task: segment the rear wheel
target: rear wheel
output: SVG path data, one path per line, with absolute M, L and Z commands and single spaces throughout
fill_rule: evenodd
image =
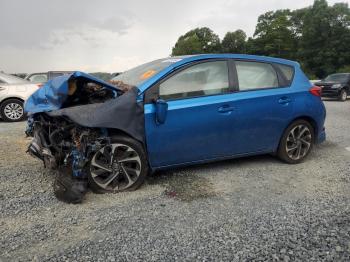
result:
M 8 99 L 1 104 L 0 109 L 1 118 L 5 121 L 10 122 L 14 122 L 23 120 L 25 118 L 23 102 L 21 100 L 15 99 Z
M 347 100 L 347 98 L 348 94 L 346 89 L 342 89 L 340 92 L 338 100 L 343 102 Z
M 292 164 L 296 164 L 302 162 L 307 156 L 310 152 L 314 143 L 314 130 L 311 124 L 304 120 L 297 120 L 290 125 L 285 131 L 279 145 L 278 152 L 277 154 L 280 159 L 288 163 Z
M 148 172 L 148 166 L 146 154 L 141 143 L 131 138 L 123 136 L 119 136 L 111 138 L 111 144 L 104 147 L 93 155 L 90 164 L 88 175 L 90 189 L 96 193 L 106 193 L 108 192 L 113 193 L 136 190 L 144 181 Z

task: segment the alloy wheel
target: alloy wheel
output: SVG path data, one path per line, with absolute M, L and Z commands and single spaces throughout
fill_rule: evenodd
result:
M 21 105 L 17 103 L 10 103 L 6 105 L 4 109 L 4 114 L 7 118 L 15 121 L 21 119 L 24 113 L 22 105 Z
M 294 160 L 299 160 L 306 156 L 309 151 L 311 147 L 312 139 L 312 135 L 310 130 L 308 126 L 301 124 L 300 124 L 291 129 L 288 135 L 286 142 L 286 151 L 289 157 Z
M 347 93 L 345 89 L 341 94 L 341 100 L 344 101 L 347 99 Z
M 107 191 L 121 191 L 131 187 L 138 179 L 140 175 L 142 166 L 140 157 L 136 151 L 128 145 L 119 143 L 106 146 L 97 152 L 96 152 L 91 161 L 90 168 L 91 177 L 98 186 Z

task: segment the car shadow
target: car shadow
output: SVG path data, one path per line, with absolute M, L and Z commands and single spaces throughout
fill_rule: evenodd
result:
M 280 163 L 282 162 L 270 155 L 260 155 L 254 156 L 237 158 L 189 166 L 157 171 L 147 177 L 146 184 L 151 185 L 158 185 L 165 187 L 164 194 L 167 197 L 182 201 L 189 202 L 199 199 L 219 196 L 218 193 L 213 183 L 211 177 L 205 174 L 205 173 L 209 174 L 221 172 L 225 170 L 231 170 L 232 168 L 244 165 L 274 163 Z

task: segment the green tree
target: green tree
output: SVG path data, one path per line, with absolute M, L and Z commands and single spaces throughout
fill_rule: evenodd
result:
M 300 58 L 305 66 L 307 71 L 316 75 L 317 77 L 322 78 L 331 73 L 336 72 L 339 68 L 343 67 L 349 63 L 350 55 L 350 50 L 349 46 L 350 40 L 350 10 L 347 4 L 343 3 L 334 4 L 334 6 L 328 6 L 327 0 L 315 0 L 313 6 L 308 11 L 308 15 L 305 15 L 302 27 L 302 36 L 300 42 Z
M 348 65 L 346 65 L 339 69 L 338 69 L 337 73 L 349 73 L 350 71 L 350 64 Z
M 271 11 L 259 16 L 258 21 L 254 35 L 254 37 L 248 40 L 249 51 L 254 54 L 281 57 L 289 59 L 294 59 L 297 45 L 297 40 L 296 33 L 293 27 L 293 23 L 291 19 L 292 15 L 291 10 L 278 10 L 274 12 Z
M 219 36 L 210 29 L 206 27 L 198 28 L 194 29 L 179 37 L 179 38 L 172 50 L 172 56 L 185 55 L 204 53 L 219 53 L 221 50 L 221 46 Z
M 92 75 L 96 77 L 105 81 L 109 81 L 112 77 L 112 74 L 104 72 L 95 72 L 93 73 L 89 73 Z
M 330 7 L 326 0 L 315 0 L 312 6 L 294 10 L 278 10 L 268 12 L 259 16 L 254 35 L 246 40 L 246 34 L 241 30 L 227 33 L 222 41 L 221 46 L 219 37 L 208 28 L 195 28 L 179 38 L 171 54 L 175 55 L 225 52 L 236 53 L 245 53 L 278 57 L 295 60 L 299 61 L 304 70 L 309 75 L 320 79 L 333 72 L 348 70 L 350 58 L 350 9 L 347 3 L 337 3 Z
M 239 29 L 233 32 L 227 32 L 221 43 L 222 48 L 222 52 L 227 53 L 245 53 L 246 51 L 246 40 L 247 36 L 245 32 L 244 31 Z

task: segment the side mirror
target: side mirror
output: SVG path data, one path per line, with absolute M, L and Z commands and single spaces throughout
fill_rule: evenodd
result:
M 167 116 L 168 106 L 167 102 L 161 99 L 157 99 L 155 103 L 155 111 L 156 123 L 159 124 L 164 124 Z

